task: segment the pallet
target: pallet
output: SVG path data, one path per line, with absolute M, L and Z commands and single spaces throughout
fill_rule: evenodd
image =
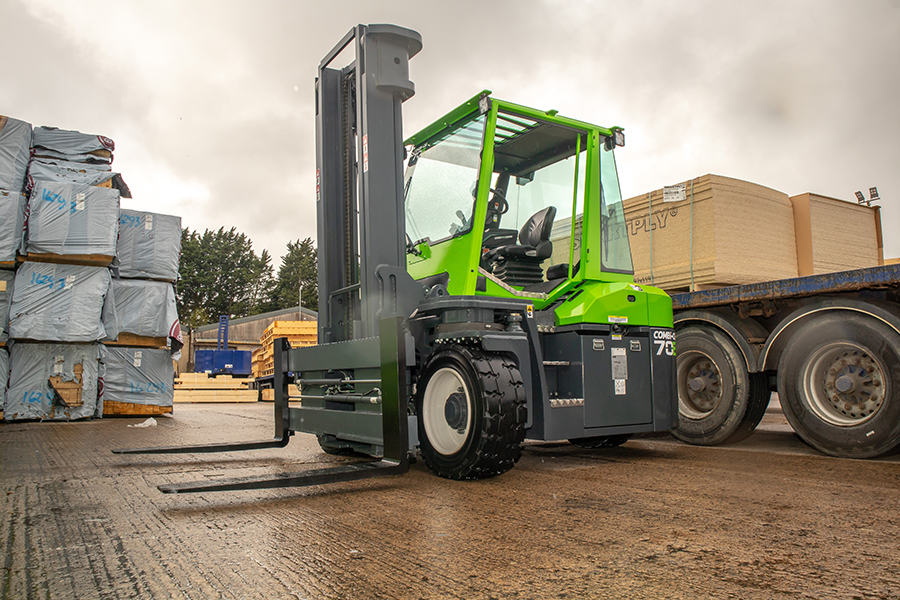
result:
M 174 403 L 233 403 L 254 402 L 258 402 L 258 394 L 257 390 L 212 390 L 208 389 L 204 390 L 182 390 L 176 389 L 174 393 Z
M 111 256 L 95 254 L 74 254 L 66 255 L 47 253 L 30 253 L 17 257 L 20 263 L 25 261 L 47 263 L 63 264 L 100 267 L 108 267 L 112 262 L 115 257 Z
M 157 348 L 161 349 L 167 347 L 167 337 L 154 337 L 142 336 L 130 333 L 123 332 L 118 334 L 118 339 L 115 341 L 104 342 L 105 345 L 116 346 L 126 346 L 152 348 Z
M 166 414 L 170 414 L 174 411 L 172 406 L 162 406 L 138 404 L 104 400 L 103 403 L 103 416 L 149 416 Z

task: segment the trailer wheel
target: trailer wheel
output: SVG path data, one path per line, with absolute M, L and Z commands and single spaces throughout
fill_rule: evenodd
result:
M 795 431 L 807 444 L 828 455 L 849 458 L 871 458 L 888 452 L 900 444 L 900 401 L 892 397 L 900 387 L 900 335 L 878 321 L 861 315 L 843 313 L 821 316 L 804 324 L 785 346 L 778 367 L 778 390 L 784 414 Z
M 765 376 L 759 373 L 749 373 L 741 352 L 731 339 L 712 328 L 700 326 L 688 326 L 676 333 L 677 361 L 676 372 L 679 406 L 679 420 L 672 433 L 678 439 L 694 445 L 713 445 L 736 442 L 746 438 L 753 432 L 764 414 L 770 396 Z
M 631 438 L 631 434 L 621 434 L 619 435 L 602 436 L 568 439 L 569 442 L 579 447 L 589 449 L 608 448 L 617 447 L 623 444 Z
M 436 475 L 451 479 L 479 479 L 501 474 L 511 469 L 519 457 L 525 434 L 525 391 L 523 382 L 515 361 L 507 355 L 486 353 L 476 349 L 455 346 L 438 352 L 429 360 L 417 384 L 416 405 L 419 433 L 420 449 L 426 464 Z

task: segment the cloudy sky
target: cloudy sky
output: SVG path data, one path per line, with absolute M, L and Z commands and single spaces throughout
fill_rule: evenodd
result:
M 599 124 L 625 126 L 627 143 L 618 158 L 623 194 L 628 197 L 710 172 L 752 181 L 793 195 L 809 191 L 852 201 L 854 191 L 877 185 L 882 198 L 886 257 L 900 256 L 900 116 L 900 0 L 744 0 L 639 0 L 355 1 L 171 1 L 3 0 L 0 6 L 5 61 L 0 88 L 0 113 L 34 123 L 106 135 L 117 142 L 114 168 L 122 173 L 135 195 L 126 207 L 181 215 L 185 226 L 198 230 L 236 227 L 252 239 L 256 250 L 268 249 L 278 263 L 288 241 L 315 236 L 314 78 L 319 60 L 356 23 L 395 23 L 421 32 L 425 48 L 410 64 L 418 94 L 404 105 L 405 133 L 409 135 L 484 88 L 498 97 Z

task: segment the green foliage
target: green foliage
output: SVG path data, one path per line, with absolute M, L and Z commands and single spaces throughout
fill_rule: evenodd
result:
M 318 311 L 317 274 L 317 252 L 311 238 L 287 243 L 287 252 L 281 259 L 282 263 L 278 271 L 277 279 L 271 294 L 271 310 L 293 307 L 297 305 L 299 291 L 302 284 L 302 307 Z
M 233 318 L 257 314 L 267 310 L 274 284 L 271 257 L 265 249 L 259 257 L 253 252 L 251 240 L 236 229 L 198 232 L 185 228 L 182 232 L 182 253 L 179 271 L 180 278 L 177 288 L 177 297 L 179 314 L 183 323 L 190 326 L 197 326 L 216 322 L 219 315 L 228 315 Z

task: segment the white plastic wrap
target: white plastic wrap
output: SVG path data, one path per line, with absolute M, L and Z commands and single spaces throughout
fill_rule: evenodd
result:
M 90 164 L 61 160 L 35 158 L 29 163 L 28 172 L 29 188 L 33 188 L 36 182 L 45 181 L 51 181 L 83 184 L 97 186 L 111 179 L 115 174 L 108 164 Z
M 175 337 L 180 328 L 174 289 L 172 283 L 135 279 L 113 279 L 111 285 L 118 332 L 147 337 Z
M 172 406 L 174 394 L 174 365 L 168 351 L 164 349 L 157 349 L 107 346 L 104 354 L 105 372 L 102 400 L 158 406 Z
M 34 146 L 34 154 L 41 157 L 58 158 L 80 162 L 112 162 L 112 153 L 116 147 L 113 140 L 104 136 L 83 133 L 75 131 L 42 126 L 34 128 L 32 145 Z
M 6 271 L 0 270 L 0 342 L 4 342 L 8 340 L 9 336 L 9 313 L 15 275 L 14 271 Z
M 118 275 L 124 278 L 141 278 L 173 281 L 177 279 L 181 247 L 181 217 L 122 209 L 119 218 L 119 234 L 117 250 L 119 264 Z
M 31 262 L 25 262 L 17 269 L 10 312 L 10 337 L 16 339 L 67 342 L 89 342 L 103 340 L 107 335 L 103 320 L 105 303 L 109 294 L 111 276 L 108 268 Z M 109 298 L 107 311 L 114 310 L 113 298 Z M 107 322 L 115 320 L 107 315 Z
M 119 190 L 72 183 L 37 181 L 29 199 L 28 229 L 26 247 L 26 253 L 49 253 L 63 255 L 90 255 L 115 256 L 118 228 Z
M 100 358 L 101 346 L 97 344 L 47 344 L 13 343 L 9 350 L 10 376 L 4 411 L 5 420 L 39 419 L 68 420 L 94 417 L 102 415 L 102 406 L 98 404 L 98 379 L 100 375 Z M 81 364 L 81 405 L 63 406 L 64 401 L 51 385 L 50 377 L 58 377 L 64 382 L 76 381 L 76 364 Z
M 26 199 L 23 194 L 16 192 L 11 192 L 0 189 L 0 263 L 5 263 L 10 267 L 14 266 L 17 254 L 22 248 L 24 228 L 24 219 L 26 203 Z
M 0 115 L 0 189 L 18 192 L 23 190 L 30 155 L 32 139 L 32 127 L 30 123 Z

